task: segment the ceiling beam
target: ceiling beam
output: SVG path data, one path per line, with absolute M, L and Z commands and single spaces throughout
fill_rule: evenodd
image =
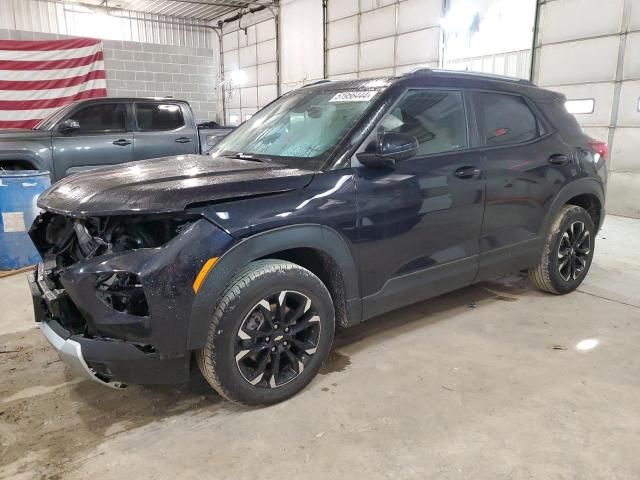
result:
M 205 6 L 218 6 L 234 8 L 240 8 L 252 6 L 265 6 L 273 4 L 273 2 L 265 3 L 257 1 L 246 1 L 242 0 L 236 1 L 230 0 L 234 3 L 230 3 L 218 0 L 209 1 L 205 0 L 169 0 L 170 2 L 191 4 Z

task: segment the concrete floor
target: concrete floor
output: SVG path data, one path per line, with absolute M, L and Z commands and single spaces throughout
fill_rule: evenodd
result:
M 211 392 L 196 373 L 188 385 L 177 387 L 131 388 L 117 392 L 71 376 L 33 326 L 24 275 L 0 281 L 0 478 L 174 478 L 257 479 L 261 478 L 438 479 L 640 479 L 640 259 L 640 220 L 609 216 L 598 239 L 595 261 L 588 278 L 578 292 L 561 297 L 539 293 L 518 276 L 472 287 L 380 317 L 338 335 L 334 351 L 321 375 L 303 392 L 288 402 L 268 408 L 249 410 L 227 403 Z

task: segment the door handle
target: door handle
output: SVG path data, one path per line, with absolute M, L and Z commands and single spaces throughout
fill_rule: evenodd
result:
M 550 164 L 557 165 L 562 165 L 566 164 L 569 160 L 569 156 L 562 154 L 554 154 L 549 157 L 548 161 Z
M 120 139 L 112 142 L 114 143 L 112 144 L 119 146 L 126 146 L 131 144 L 132 142 L 129 141 L 125 139 Z
M 454 174 L 457 178 L 464 179 L 469 179 L 476 178 L 481 175 L 481 171 L 479 168 L 471 166 L 464 166 L 466 167 L 461 167 L 456 170 Z
M 191 141 L 191 139 L 187 137 L 180 137 L 174 140 L 176 141 L 174 142 L 179 143 L 190 143 Z

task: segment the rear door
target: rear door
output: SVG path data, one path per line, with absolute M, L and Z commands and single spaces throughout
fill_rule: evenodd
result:
M 133 134 L 128 124 L 127 105 L 123 102 L 100 102 L 90 105 L 81 105 L 60 121 L 71 119 L 78 121 L 80 129 L 64 133 L 56 127 L 53 134 L 53 150 L 55 174 L 58 179 L 73 173 L 97 167 L 127 162 L 133 160 Z
M 533 103 L 521 95 L 501 92 L 479 92 L 474 92 L 474 101 L 485 160 L 487 180 L 486 204 L 480 244 L 480 264 L 478 280 L 486 279 L 506 272 L 528 268 L 538 260 L 543 223 L 550 202 L 575 172 L 573 149 L 562 141 L 559 135 L 553 132 Z
M 199 153 L 199 145 L 190 111 L 184 103 L 178 102 L 164 102 L 140 101 L 134 103 L 134 116 L 136 124 L 136 129 L 134 133 L 134 158 L 138 160 L 184 154 Z

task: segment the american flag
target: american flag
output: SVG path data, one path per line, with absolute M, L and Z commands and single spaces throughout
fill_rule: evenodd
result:
M 36 41 L 0 40 L 0 128 L 32 128 L 41 120 L 63 106 L 81 99 L 107 96 L 102 45 L 101 40 L 81 38 L 65 40 Z

